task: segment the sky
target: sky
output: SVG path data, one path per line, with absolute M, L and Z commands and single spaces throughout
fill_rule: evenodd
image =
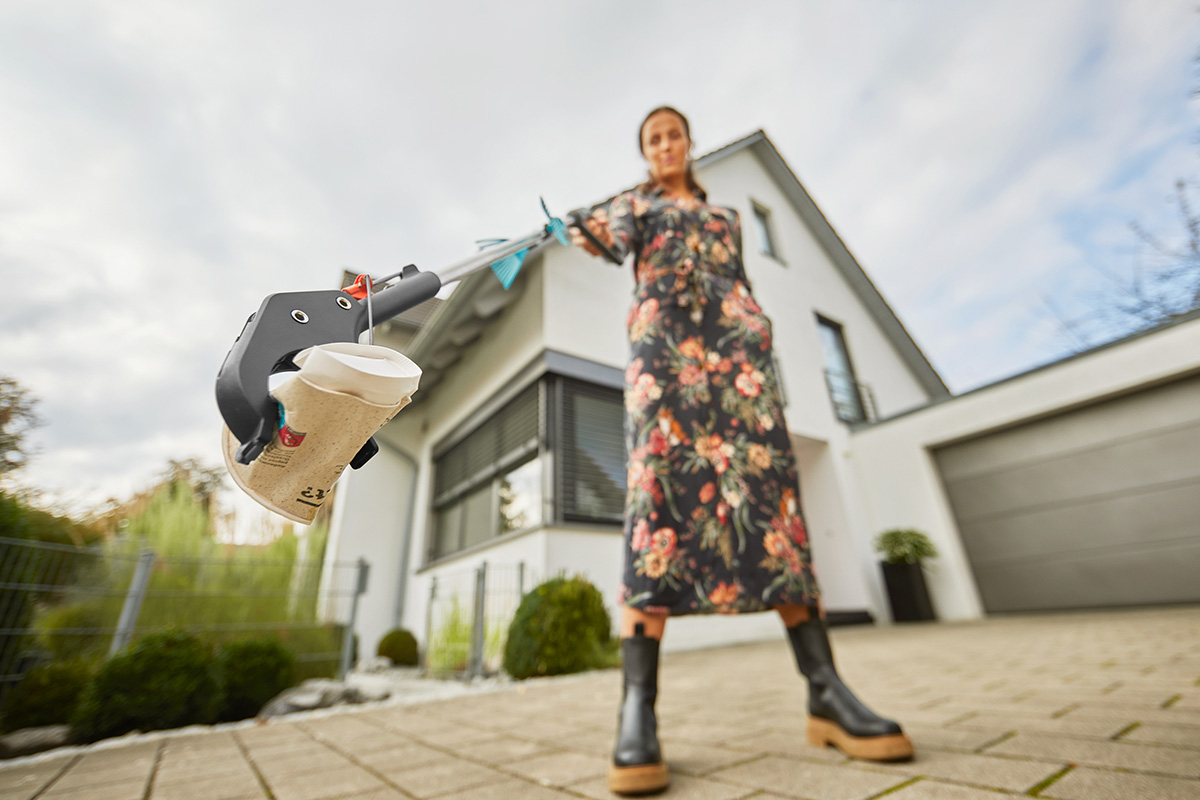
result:
M 21 480 L 75 510 L 143 488 L 174 457 L 220 462 L 214 375 L 247 316 L 272 292 L 332 288 L 345 268 L 385 275 L 406 264 L 439 267 L 471 253 L 475 239 L 521 234 L 540 223 L 539 195 L 560 212 L 606 197 L 644 175 L 635 129 L 648 109 L 667 102 L 686 112 L 700 154 L 763 128 L 953 391 L 961 392 L 1062 357 L 1077 347 L 1055 316 L 1084 314 L 1111 273 L 1132 270 L 1145 256 L 1130 222 L 1169 237 L 1180 228 L 1171 198 L 1177 179 L 1197 179 L 1199 14 L 1190 0 L 1003 0 L 999 2 L 612 2 L 428 3 L 364 0 L 339 3 L 218 0 L 202 3 L 5 0 L 0 10 L 0 374 L 16 378 L 37 397 L 44 424 L 32 437 L 37 453 Z

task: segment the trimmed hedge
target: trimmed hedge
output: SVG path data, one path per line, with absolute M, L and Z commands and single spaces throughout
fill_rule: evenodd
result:
M 217 674 L 223 690 L 223 705 L 218 718 L 222 721 L 234 721 L 254 717 L 268 701 L 293 685 L 295 674 L 295 656 L 278 638 L 247 639 L 225 643 L 219 647 L 216 656 Z
M 149 731 L 215 722 L 223 704 L 211 648 L 192 634 L 180 632 L 148 634 L 130 649 L 120 652 L 102 666 L 85 692 L 72 720 L 73 733 L 79 740 L 89 742 L 126 733 L 134 730 Z
M 15 687 L 8 692 L 0 709 L 0 731 L 9 732 L 25 728 L 64 724 L 69 723 L 91 679 L 90 667 L 84 661 L 69 661 L 36 666 L 30 670 Z
M 599 591 L 583 577 L 558 577 L 542 583 L 524 597 L 509 628 L 504 655 L 504 668 L 513 678 L 522 679 L 535 676 L 572 673 L 611 664 L 611 622 Z
M 416 666 L 418 662 L 418 646 L 414 635 L 408 630 L 401 628 L 396 628 L 386 633 L 381 639 L 377 647 L 377 655 L 389 658 L 395 666 Z

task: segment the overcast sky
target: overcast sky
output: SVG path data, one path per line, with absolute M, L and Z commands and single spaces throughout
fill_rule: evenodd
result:
M 219 461 L 214 374 L 246 317 L 268 293 L 331 287 L 343 266 L 383 274 L 411 261 L 432 268 L 468 255 L 476 238 L 521 234 L 539 222 L 538 195 L 562 212 L 625 187 L 643 174 L 635 128 L 648 108 L 670 102 L 690 115 L 697 152 L 707 152 L 763 127 L 953 390 L 962 391 L 1061 357 L 1071 348 L 1043 298 L 1071 315 L 1102 285 L 1099 269 L 1129 269 L 1140 256 L 1130 220 L 1167 235 L 1178 228 L 1170 200 L 1176 178 L 1197 178 L 1194 56 L 1200 51 L 1195 3 L 1190 0 L 1038 0 L 1034 2 L 521 2 L 517 3 L 299 2 L 5 2 L 0 3 L 0 368 L 34 391 L 46 422 L 24 481 L 77 504 L 128 494 L 175 457 Z

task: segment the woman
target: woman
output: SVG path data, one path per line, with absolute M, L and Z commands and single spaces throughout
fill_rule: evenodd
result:
M 896 723 L 878 717 L 853 696 L 834 668 L 798 501 L 798 480 L 771 354 L 771 325 L 752 296 L 742 263 L 741 227 L 737 211 L 710 205 L 692 173 L 690 128 L 685 117 L 672 107 L 660 107 L 648 113 L 639 131 L 639 146 L 649 168 L 649 180 L 593 215 L 588 229 L 619 255 L 635 254 L 636 296 L 628 318 L 631 358 L 626 374 L 626 433 L 630 460 L 625 518 L 625 570 L 621 594 L 624 689 L 609 785 L 614 792 L 634 794 L 665 788 L 669 779 L 657 738 L 655 713 L 659 645 L 668 615 L 777 611 L 783 620 L 800 669 L 809 681 L 808 741 L 818 746 L 832 744 L 856 759 L 895 760 L 912 757 L 912 745 Z M 573 241 L 595 256 L 600 252 L 575 228 Z

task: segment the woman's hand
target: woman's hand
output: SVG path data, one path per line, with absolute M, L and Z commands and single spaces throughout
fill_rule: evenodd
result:
M 598 239 L 612 249 L 614 240 L 613 235 L 609 227 L 607 213 L 604 209 L 598 209 L 589 216 L 585 222 L 590 232 Z M 591 243 L 577 227 L 571 227 L 572 243 L 580 247 L 593 256 L 601 256 L 601 252 Z

